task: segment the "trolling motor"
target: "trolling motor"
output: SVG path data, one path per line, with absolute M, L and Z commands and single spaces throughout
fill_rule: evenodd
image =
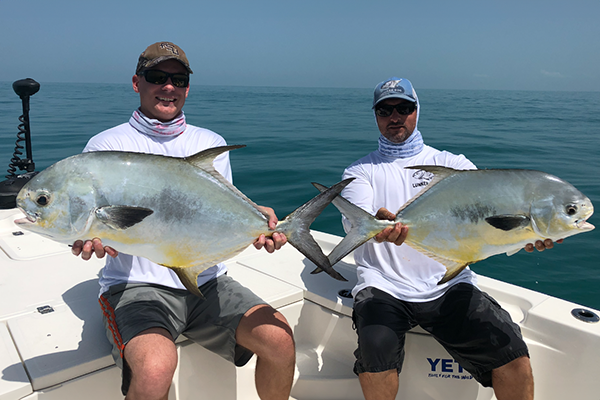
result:
M 13 156 L 9 164 L 8 175 L 4 176 L 8 179 L 0 183 L 0 209 L 8 209 L 16 207 L 16 198 L 20 190 L 31 178 L 37 174 L 32 157 L 31 140 L 29 117 L 29 101 L 30 97 L 39 91 L 40 84 L 31 78 L 27 78 L 13 82 L 13 88 L 15 92 L 22 100 L 23 114 L 18 118 L 21 123 L 18 127 L 17 139 Z M 21 158 L 23 148 L 26 152 L 26 158 Z M 17 174 L 17 168 L 22 171 L 28 171 L 21 174 Z

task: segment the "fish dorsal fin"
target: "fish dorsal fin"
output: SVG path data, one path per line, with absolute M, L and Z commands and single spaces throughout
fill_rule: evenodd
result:
M 245 145 L 232 145 L 230 146 L 222 146 L 210 148 L 207 149 L 187 157 L 184 157 L 184 160 L 204 170 L 214 169 L 213 163 L 215 158 L 224 153 L 236 149 L 245 147 Z
M 454 169 L 446 167 L 430 165 L 421 165 L 417 166 L 413 166 L 403 167 L 406 169 L 423 170 L 421 171 L 429 172 L 434 174 L 434 176 L 427 186 L 416 195 L 405 203 L 397 212 L 397 215 L 412 203 L 416 201 L 417 199 L 423 195 L 438 183 L 449 176 L 458 171 Z
M 442 279 L 438 283 L 438 285 L 445 283 L 457 276 L 461 271 L 469 265 L 475 263 L 476 261 L 469 262 L 459 261 L 443 258 L 435 254 L 420 246 L 416 243 L 412 242 L 409 237 L 404 243 L 406 244 L 430 258 L 440 263 L 446 267 L 446 272 Z
M 113 229 L 120 230 L 124 230 L 137 224 L 150 215 L 155 211 L 150 209 L 141 207 L 116 205 L 110 206 L 103 206 L 96 209 L 95 212 L 96 217 L 102 222 Z
M 182 158 L 187 162 L 198 168 L 199 168 L 206 172 L 216 179 L 222 184 L 227 187 L 254 207 L 268 219 L 270 217 L 266 213 L 259 208 L 257 204 L 256 204 L 220 174 L 214 167 L 214 159 L 223 153 L 232 150 L 245 147 L 245 145 L 233 145 L 229 146 L 221 146 L 207 149 L 188 157 Z

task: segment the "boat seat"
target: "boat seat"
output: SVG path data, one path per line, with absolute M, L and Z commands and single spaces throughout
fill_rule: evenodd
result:
M 93 289 L 75 300 L 53 306 L 41 311 L 34 312 L 8 319 L 6 325 L 10 332 L 29 376 L 34 391 L 54 386 L 74 378 L 114 365 L 111 354 L 111 347 L 106 337 L 99 305 L 97 301 L 97 281 Z M 303 296 L 302 290 L 286 283 L 233 263 L 229 267 L 229 274 L 243 284 L 257 288 L 255 292 L 272 305 L 277 308 L 302 300 Z M 260 279 L 261 285 L 253 283 L 256 279 Z M 177 341 L 180 343 L 186 340 L 183 336 Z

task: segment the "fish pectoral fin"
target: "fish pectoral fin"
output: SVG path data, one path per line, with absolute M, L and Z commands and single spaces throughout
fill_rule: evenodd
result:
M 164 265 L 162 265 L 174 271 L 177 275 L 181 282 L 186 288 L 189 291 L 201 299 L 205 298 L 199 289 L 197 285 L 197 279 L 199 274 L 210 267 L 203 266 L 191 267 L 176 267 Z
M 105 206 L 97 208 L 95 212 L 96 217 L 102 222 L 112 228 L 118 230 L 123 230 L 133 226 L 139 223 L 154 212 L 153 210 L 143 207 L 127 206 L 113 205 L 111 206 Z
M 505 231 L 509 231 L 514 229 L 523 228 L 530 225 L 531 218 L 525 215 L 495 215 L 484 219 L 489 224 L 494 227 Z

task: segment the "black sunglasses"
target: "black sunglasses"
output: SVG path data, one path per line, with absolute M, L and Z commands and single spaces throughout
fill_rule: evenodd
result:
M 394 109 L 401 115 L 409 115 L 413 113 L 417 108 L 416 103 L 401 103 L 396 105 L 382 104 L 378 104 L 375 109 L 376 116 L 384 117 L 388 117 L 392 115 Z
M 172 83 L 175 87 L 182 88 L 186 88 L 189 84 L 189 75 L 182 73 L 169 73 L 159 70 L 151 69 L 153 70 L 146 70 L 142 71 L 137 75 L 143 76 L 147 82 L 152 84 L 161 85 L 165 83 L 170 77 Z

